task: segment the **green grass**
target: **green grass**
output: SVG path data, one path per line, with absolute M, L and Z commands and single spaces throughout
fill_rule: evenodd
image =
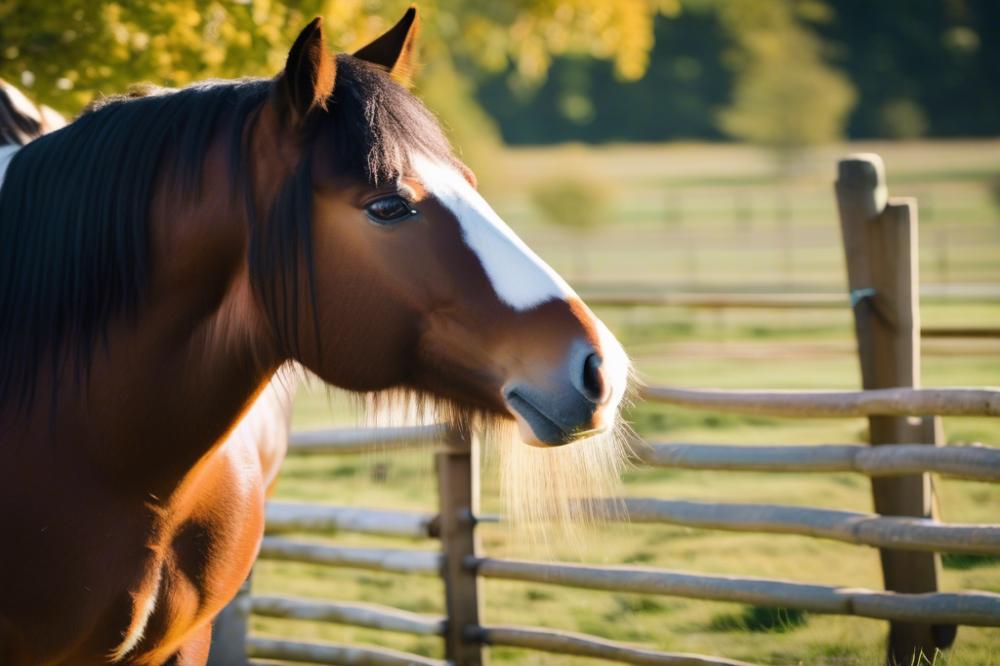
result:
M 511 175 L 491 199 L 543 256 L 562 269 L 575 265 L 563 232 L 544 227 L 524 200 L 524 186 L 572 159 L 608 178 L 615 188 L 618 216 L 589 241 L 588 279 L 692 286 L 842 288 L 843 262 L 830 184 L 836 149 L 824 150 L 794 183 L 780 185 L 791 212 L 791 238 L 774 222 L 778 187 L 762 154 L 740 146 L 615 147 L 589 151 L 577 148 L 511 151 L 497 160 Z M 886 629 L 885 622 L 676 598 L 576 590 L 490 579 L 483 584 L 487 622 L 557 627 L 674 651 L 721 655 L 765 664 L 880 664 Z M 849 311 L 845 310 L 789 311 L 708 311 L 679 308 L 636 308 L 599 311 L 629 349 L 644 380 L 672 385 L 732 388 L 856 388 L 860 382 Z M 580 543 L 540 550 L 498 525 L 481 527 L 485 551 L 496 556 L 549 558 L 785 579 L 833 585 L 881 588 L 878 554 L 875 549 L 795 536 L 749 534 L 653 525 L 612 525 L 584 536 Z M 959 143 L 883 145 L 891 185 L 927 200 L 921 226 L 924 282 L 1000 282 L 1000 215 L 985 193 L 986 178 L 1000 171 L 1000 145 Z M 430 456 L 421 451 L 328 458 L 290 458 L 278 483 L 278 498 L 366 506 L 434 510 L 436 488 Z M 638 468 L 624 477 L 628 495 L 711 501 L 763 502 L 872 511 L 869 481 L 860 475 L 733 473 Z M 648 440 L 748 444 L 835 443 L 865 441 L 865 420 L 802 420 L 755 418 L 640 404 L 626 414 Z M 443 613 L 441 582 L 434 578 L 399 576 L 266 561 L 256 566 L 255 592 L 376 602 L 424 613 Z M 923 381 L 926 386 L 1000 384 L 1000 341 L 929 340 L 924 342 Z M 256 633 L 380 645 L 441 657 L 440 640 L 349 627 L 254 618 Z M 934 478 L 943 519 L 953 522 L 997 522 L 1000 486 Z M 1000 592 L 1000 559 L 945 554 L 941 587 Z M 351 400 L 312 386 L 296 401 L 295 427 L 357 422 Z M 921 311 L 925 325 L 1000 326 L 1000 303 L 932 301 Z M 956 648 L 937 664 L 999 664 L 1000 629 L 960 628 Z M 949 443 L 1000 443 L 999 419 L 953 418 L 943 422 Z M 489 651 L 495 664 L 598 664 L 591 660 L 494 647 Z M 306 537 L 348 545 L 401 545 L 399 540 L 344 534 Z M 483 510 L 497 511 L 497 478 L 487 471 L 483 480 Z M 432 542 L 413 541 L 408 547 L 433 548 Z

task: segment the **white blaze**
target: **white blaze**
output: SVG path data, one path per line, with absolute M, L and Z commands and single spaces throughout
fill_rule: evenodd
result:
M 422 156 L 413 158 L 414 167 L 426 190 L 433 195 L 452 212 L 460 224 L 465 242 L 478 257 L 495 291 L 501 300 L 516 310 L 526 310 L 552 299 L 563 299 L 576 295 L 566 282 L 525 244 L 470 184 L 456 167 Z
M 425 189 L 453 213 L 461 227 L 464 241 L 478 257 L 498 297 L 516 310 L 527 310 L 551 299 L 566 299 L 577 296 L 565 281 L 530 249 L 497 214 L 456 167 L 418 154 L 413 159 L 413 166 Z M 610 428 L 616 421 L 617 411 L 627 386 L 630 363 L 626 353 L 605 324 L 594 316 L 605 375 L 611 386 L 611 395 L 602 409 L 603 422 Z

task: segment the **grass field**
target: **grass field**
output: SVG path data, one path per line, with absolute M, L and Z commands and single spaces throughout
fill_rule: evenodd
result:
M 587 281 L 622 281 L 689 288 L 764 288 L 841 289 L 845 281 L 831 183 L 836 150 L 824 151 L 808 161 L 792 183 L 773 179 L 766 157 L 749 148 L 726 146 L 668 146 L 517 150 L 502 155 L 495 168 L 511 174 L 491 197 L 501 212 L 538 252 L 560 269 L 573 272 L 575 239 L 538 221 L 522 193 L 529 183 L 569 167 L 613 183 L 615 221 L 585 240 Z M 560 627 L 669 650 L 722 655 L 767 664 L 876 664 L 880 659 L 886 623 L 664 597 L 591 592 L 501 581 L 485 581 L 486 622 Z M 633 308 L 600 311 L 630 351 L 644 380 L 683 386 L 763 388 L 855 388 L 860 383 L 848 311 L 700 311 L 676 308 Z M 647 525 L 601 527 L 575 545 L 540 552 L 497 525 L 482 529 L 487 553 L 500 556 L 549 557 L 597 563 L 631 563 L 690 571 L 735 574 L 880 588 L 877 550 L 793 536 L 758 535 Z M 887 163 L 891 191 L 927 200 L 921 224 L 923 281 L 938 284 L 1000 283 L 1000 214 L 986 187 L 1000 171 L 1000 143 L 879 145 Z M 278 486 L 278 497 L 364 506 L 435 509 L 435 483 L 428 453 L 288 460 Z M 628 495 L 718 501 L 755 501 L 871 511 L 870 487 L 865 477 L 843 474 L 808 475 L 635 470 L 624 479 Z M 864 420 L 785 420 L 739 417 L 640 404 L 626 416 L 646 439 L 664 441 L 789 444 L 864 441 Z M 443 613 L 439 580 L 261 561 L 255 572 L 255 592 L 369 601 L 426 613 Z M 923 377 L 925 386 L 1000 384 L 1000 341 L 928 341 L 924 344 Z M 345 627 L 254 618 L 258 633 L 384 645 L 439 657 L 439 640 Z M 956 522 L 998 522 L 1000 487 L 935 478 L 943 519 Z M 944 556 L 943 588 L 1000 591 L 1000 559 Z M 295 427 L 355 422 L 345 398 L 313 386 L 296 402 Z M 1000 325 L 1000 303 L 958 301 L 926 305 L 923 314 L 926 325 Z M 1000 664 L 998 629 L 961 628 L 955 651 L 940 664 Z M 996 419 L 946 419 L 949 443 L 1000 443 L 1000 423 Z M 599 662 L 499 648 L 490 650 L 494 663 L 583 664 Z M 484 510 L 497 510 L 497 482 L 488 469 L 484 481 Z M 396 541 L 346 534 L 329 536 L 338 544 L 400 544 Z M 776 204 L 791 212 L 784 223 L 776 223 Z M 433 542 L 413 542 L 413 547 L 434 548 Z

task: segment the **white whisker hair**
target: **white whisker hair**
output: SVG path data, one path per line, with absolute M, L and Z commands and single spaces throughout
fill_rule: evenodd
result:
M 363 425 L 370 427 L 394 427 L 442 423 L 461 428 L 470 428 L 478 437 L 482 446 L 485 471 L 498 475 L 500 486 L 500 503 L 503 521 L 518 535 L 532 543 L 573 540 L 585 529 L 611 520 L 618 521 L 626 518 L 621 489 L 621 478 L 634 458 L 633 444 L 634 436 L 628 424 L 620 421 L 614 430 L 561 446 L 541 448 L 527 445 L 520 440 L 514 422 L 479 410 L 471 410 L 417 391 L 401 389 L 359 395 Z

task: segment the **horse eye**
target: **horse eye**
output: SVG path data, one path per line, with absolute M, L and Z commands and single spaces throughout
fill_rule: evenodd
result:
M 371 221 L 380 225 L 393 225 L 415 216 L 417 212 L 407 200 L 397 195 L 391 195 L 374 200 L 365 206 L 365 212 Z

